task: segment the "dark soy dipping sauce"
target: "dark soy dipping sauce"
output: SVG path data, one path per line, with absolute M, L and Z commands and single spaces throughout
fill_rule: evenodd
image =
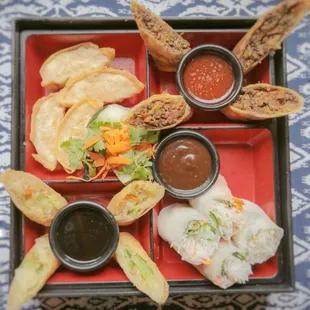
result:
M 203 144 L 195 139 L 186 138 L 182 139 L 176 140 L 168 144 L 161 152 L 159 158 L 159 173 L 165 182 L 172 187 L 177 189 L 186 190 L 194 189 L 200 186 L 207 180 L 211 173 L 211 157 L 209 152 Z
M 99 257 L 105 250 L 109 243 L 109 236 L 107 228 L 104 222 L 104 218 L 100 211 L 80 208 L 70 212 L 66 215 L 64 217 L 59 224 L 58 231 L 56 235 L 57 241 L 62 251 L 71 258 L 80 261 L 88 261 Z

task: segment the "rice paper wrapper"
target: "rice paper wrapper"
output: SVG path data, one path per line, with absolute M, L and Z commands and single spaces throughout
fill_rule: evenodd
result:
M 195 265 L 210 263 L 210 258 L 217 249 L 220 238 L 219 232 L 215 227 L 211 226 L 205 217 L 187 204 L 176 203 L 162 209 L 158 217 L 158 234 L 173 247 L 181 256 L 183 260 Z
M 196 198 L 189 200 L 190 205 L 206 217 L 211 219 L 214 223 L 215 222 L 220 231 L 222 237 L 226 240 L 230 240 L 234 234 L 238 232 L 245 224 L 245 217 L 242 210 L 242 206 L 238 205 L 241 201 L 235 199 L 232 194 L 229 188 L 225 179 L 222 175 L 220 175 L 215 183 L 207 192 L 200 196 Z
M 249 262 L 246 253 L 235 246 L 229 243 L 223 241 L 220 242 L 218 250 L 216 252 L 212 257 L 213 263 L 209 265 L 205 265 L 195 266 L 200 273 L 216 285 L 224 289 L 228 288 L 236 283 L 243 284 L 247 282 L 252 272 L 251 264 Z
M 233 236 L 233 240 L 238 247 L 249 252 L 249 260 L 251 264 L 262 263 L 275 255 L 284 233 L 283 229 L 276 225 L 260 207 L 256 204 L 247 200 L 243 199 L 244 203 L 244 213 L 246 217 L 246 223 L 243 229 Z

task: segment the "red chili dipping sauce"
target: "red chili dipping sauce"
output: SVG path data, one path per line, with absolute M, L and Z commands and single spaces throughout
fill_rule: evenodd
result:
M 191 61 L 186 65 L 183 78 L 184 86 L 190 95 L 208 103 L 218 101 L 227 94 L 232 87 L 234 82 L 234 77 L 233 70 L 230 64 L 225 61 L 222 57 L 211 54 L 204 54 L 206 55 L 201 55 Z
M 188 190 L 196 188 L 203 184 L 207 180 L 211 173 L 211 157 L 208 151 L 204 145 L 196 139 L 185 138 L 183 139 L 175 140 L 170 143 L 164 148 L 160 154 L 158 163 L 159 173 L 165 182 L 173 188 L 184 190 Z

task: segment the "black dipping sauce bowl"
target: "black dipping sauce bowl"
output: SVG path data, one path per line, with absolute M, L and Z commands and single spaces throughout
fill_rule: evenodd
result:
M 52 222 L 49 231 L 49 241 L 53 252 L 65 267 L 74 271 L 85 272 L 93 271 L 101 267 L 111 259 L 115 252 L 119 241 L 119 229 L 116 220 L 110 211 L 100 204 L 90 201 L 78 201 L 67 205 L 58 212 Z
M 216 181 L 218 177 L 220 168 L 220 160 L 216 149 L 212 142 L 208 138 L 201 134 L 195 131 L 189 130 L 177 130 L 164 138 L 157 146 L 156 151 L 154 155 L 153 170 L 153 175 L 155 180 L 163 186 L 170 196 L 180 199 L 191 199 L 201 195 L 209 189 Z M 160 158 L 162 153 L 169 145 L 173 147 L 176 141 L 182 142 L 186 140 L 193 140 L 199 143 L 201 147 L 205 147 L 205 149 L 209 154 L 211 164 L 209 176 L 205 178 L 203 183 L 194 188 L 188 189 L 181 189 L 174 187 L 167 183 L 167 182 L 162 175 L 160 169 Z M 179 163 L 172 159 L 172 165 L 177 167 Z M 184 182 L 189 181 L 189 177 L 185 177 Z M 198 168 L 201 169 L 206 169 L 205 165 Z
M 217 45 L 205 44 L 206 45 L 201 45 L 191 49 L 188 53 L 184 55 L 179 64 L 176 74 L 176 79 L 179 91 L 185 99 L 187 103 L 193 107 L 208 111 L 212 111 L 219 110 L 227 106 L 235 101 L 239 94 L 243 85 L 244 77 L 242 66 L 236 56 L 232 52 L 225 48 Z M 194 97 L 186 90 L 183 79 L 186 66 L 194 59 L 202 55 L 209 55 L 209 54 L 221 57 L 232 67 L 234 78 L 233 84 L 231 88 L 223 98 L 214 102 L 207 103 L 197 97 Z

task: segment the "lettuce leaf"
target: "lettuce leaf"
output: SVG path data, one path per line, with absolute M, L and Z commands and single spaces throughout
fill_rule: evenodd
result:
M 157 142 L 158 142 L 160 131 L 148 131 L 140 129 L 137 129 L 133 127 L 130 127 L 129 130 L 130 142 L 132 146 L 137 145 L 144 141 L 153 144 Z
M 83 150 L 84 141 L 80 139 L 72 138 L 68 138 L 70 139 L 65 141 L 61 144 L 61 148 L 68 154 L 69 164 L 69 166 L 72 171 L 78 170 L 83 168 L 83 161 L 86 160 L 86 152 L 87 151 Z
M 132 163 L 128 165 L 124 165 L 122 170 L 114 170 L 115 173 L 120 180 L 123 184 L 127 184 L 134 180 L 153 180 L 152 169 L 152 163 L 150 159 L 146 156 L 146 151 L 142 151 L 131 150 L 125 154 L 119 156 L 130 158 L 132 161 Z

